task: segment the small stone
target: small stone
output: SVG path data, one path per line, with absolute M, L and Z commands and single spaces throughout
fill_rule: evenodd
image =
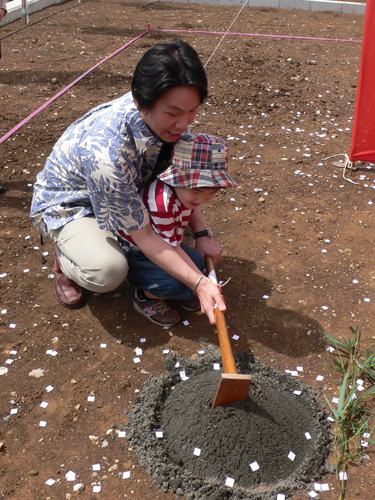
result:
M 40 378 L 44 376 L 44 370 L 39 368 L 37 369 L 35 369 L 28 373 L 30 374 L 27 374 L 31 377 Z
M 265 203 L 266 200 L 264 199 L 266 198 L 260 197 L 258 200 L 259 203 Z
M 75 486 L 74 484 L 73 491 L 84 491 L 85 489 L 85 485 L 82 483 L 77 483 Z
M 28 473 L 31 475 L 36 475 L 34 476 L 38 475 L 38 471 L 32 470 Z

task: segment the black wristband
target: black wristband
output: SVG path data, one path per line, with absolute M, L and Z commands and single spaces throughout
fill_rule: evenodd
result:
M 193 238 L 196 239 L 207 236 L 209 236 L 210 238 L 211 234 L 210 230 L 207 226 L 206 229 L 192 234 Z

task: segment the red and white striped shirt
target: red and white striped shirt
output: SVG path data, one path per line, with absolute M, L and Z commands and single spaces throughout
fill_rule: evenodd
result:
M 181 242 L 184 230 L 188 224 L 191 214 L 193 210 L 187 208 L 178 200 L 174 188 L 157 179 L 144 189 L 143 196 L 143 201 L 149 212 L 152 226 L 156 233 L 165 241 L 172 246 L 178 246 Z M 131 247 L 136 247 L 135 243 L 126 231 L 121 230 L 116 232 L 119 237 L 127 241 Z

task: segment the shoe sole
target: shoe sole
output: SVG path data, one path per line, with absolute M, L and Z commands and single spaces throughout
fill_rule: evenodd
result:
M 165 327 L 169 327 L 173 326 L 178 323 L 181 319 L 181 318 L 174 322 L 169 324 L 166 324 L 160 323 L 152 319 L 152 316 L 147 315 L 143 310 L 136 302 L 137 301 L 133 301 L 133 305 L 136 311 L 143 315 L 144 316 L 149 320 L 155 324 L 156 324 L 159 326 Z

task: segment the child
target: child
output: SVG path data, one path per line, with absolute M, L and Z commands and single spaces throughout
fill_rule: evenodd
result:
M 205 266 L 204 257 L 195 249 L 190 247 L 182 242 L 184 230 L 194 209 L 213 199 L 219 189 L 238 186 L 228 173 L 228 145 L 223 141 L 213 136 L 200 134 L 185 134 L 175 143 L 170 166 L 143 190 L 143 200 L 149 212 L 153 229 L 162 239 L 175 248 L 179 254 L 190 267 L 203 273 Z M 164 271 L 145 256 L 135 244 L 128 232 L 119 230 L 116 234 L 126 253 L 129 266 L 128 280 L 135 288 L 134 308 L 156 324 L 169 327 L 177 323 L 180 319 L 179 313 L 167 305 L 166 300 L 176 300 L 185 310 L 194 311 L 200 309 L 200 301 L 195 293 L 200 281 L 196 283 L 193 290 Z M 209 229 L 197 233 L 192 237 L 210 236 Z

